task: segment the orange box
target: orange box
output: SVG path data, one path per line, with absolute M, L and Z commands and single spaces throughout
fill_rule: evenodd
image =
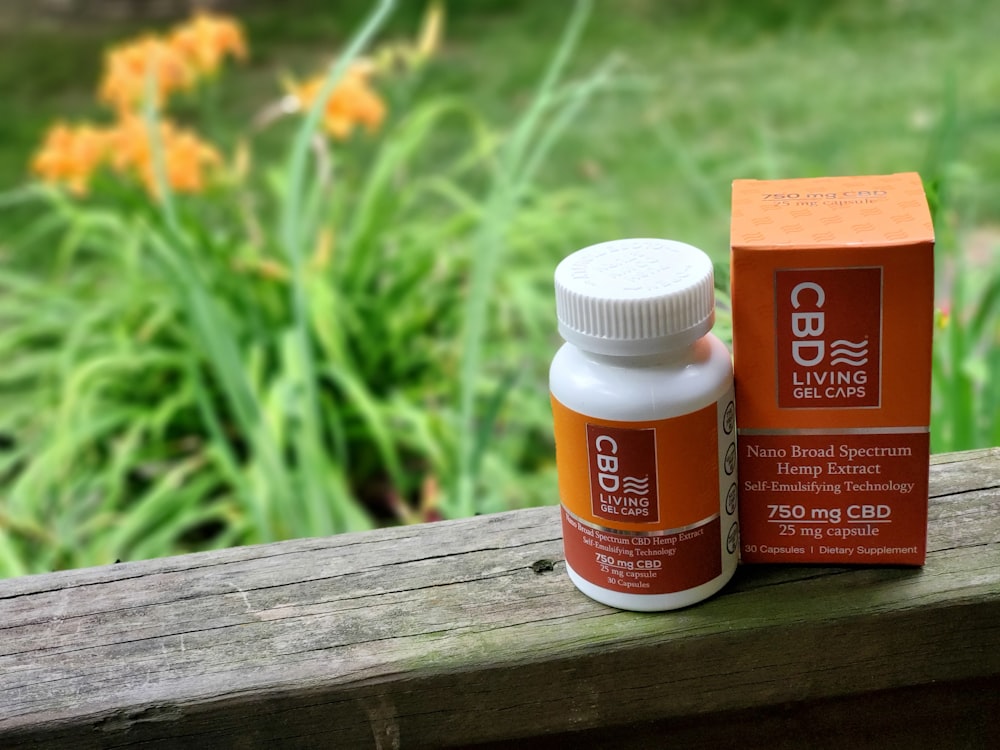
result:
M 738 433 L 741 558 L 748 563 L 923 564 L 926 552 L 933 299 L 933 226 L 920 178 L 915 172 L 895 175 L 733 182 L 731 237 L 733 337 Z

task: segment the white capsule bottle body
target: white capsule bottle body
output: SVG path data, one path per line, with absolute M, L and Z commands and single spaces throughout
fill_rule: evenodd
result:
M 611 607 L 639 611 L 661 611 L 689 606 L 715 594 L 732 578 L 738 563 L 738 535 L 735 413 L 731 356 L 724 343 L 709 332 L 691 344 L 651 354 L 624 356 L 593 353 L 568 342 L 557 351 L 550 369 L 550 389 L 556 423 L 556 447 L 568 575 L 584 594 Z M 626 472 L 625 491 L 615 470 L 629 464 L 628 445 L 650 446 L 656 470 Z M 686 488 L 711 491 L 711 499 L 698 501 L 701 510 L 672 527 L 670 521 L 690 499 Z M 639 507 L 652 482 L 656 486 L 653 495 L 659 508 Z M 635 443 L 621 439 L 635 430 L 639 440 Z

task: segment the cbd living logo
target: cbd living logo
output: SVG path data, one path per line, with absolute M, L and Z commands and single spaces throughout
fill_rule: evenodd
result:
M 882 269 L 878 267 L 857 268 L 797 269 L 777 270 L 775 278 L 778 376 L 777 395 L 779 408 L 833 408 L 876 407 L 880 404 L 881 372 Z
M 587 424 L 587 432 L 592 512 L 595 517 L 622 522 L 637 523 L 655 522 L 659 520 L 655 433 L 655 429 L 633 429 Z

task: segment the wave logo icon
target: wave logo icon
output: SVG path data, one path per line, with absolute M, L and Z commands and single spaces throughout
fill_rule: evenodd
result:
M 832 342 L 830 352 L 831 359 L 830 362 L 832 365 L 843 364 L 853 367 L 862 367 L 868 363 L 868 339 L 857 342 L 853 342 L 845 339 L 838 339 Z
M 623 493 L 638 496 L 645 496 L 649 494 L 649 480 L 648 475 L 641 479 L 636 477 L 628 476 L 624 477 L 621 484 Z

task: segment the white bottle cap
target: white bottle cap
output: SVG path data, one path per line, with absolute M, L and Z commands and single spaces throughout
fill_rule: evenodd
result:
M 653 354 L 692 344 L 710 331 L 714 322 L 714 273 L 711 261 L 705 253 L 694 246 L 670 240 L 640 238 L 610 241 L 586 247 L 565 258 L 555 269 L 556 306 L 560 333 L 566 341 L 590 352 L 614 355 L 634 355 Z

